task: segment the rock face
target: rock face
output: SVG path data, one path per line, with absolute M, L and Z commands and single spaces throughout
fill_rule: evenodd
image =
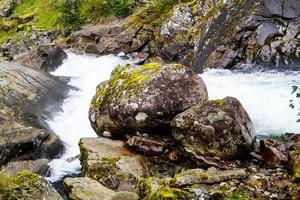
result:
M 227 160 L 233 158 L 240 158 L 246 155 L 244 154 L 251 149 L 254 137 L 253 126 L 251 120 L 239 101 L 232 97 L 227 97 L 224 99 L 209 101 L 201 106 L 195 106 L 176 116 L 172 121 L 171 125 L 174 138 L 185 147 L 185 150 L 195 156 L 199 160 L 209 165 L 216 161 L 216 157 L 223 160 Z
M 181 65 L 177 64 L 162 65 L 155 63 L 150 63 L 144 65 L 135 67 L 130 65 L 118 66 L 112 73 L 109 81 L 101 83 L 97 88 L 97 93 L 93 99 L 89 114 L 90 121 L 97 134 L 101 136 L 104 131 L 109 131 L 114 137 L 122 137 L 126 134 L 132 134 L 137 132 L 151 134 L 164 134 L 170 132 L 169 124 L 172 118 L 181 112 L 194 105 L 204 103 L 208 98 L 206 87 L 201 78 L 190 70 Z
M 12 63 L 0 63 L 0 104 L 5 113 L 11 112 L 17 114 L 22 114 L 23 116 L 21 121 L 34 122 L 37 124 L 47 125 L 43 122 L 43 118 L 49 118 L 58 106 L 67 96 L 70 88 L 65 82 L 47 73 L 41 72 L 41 71 L 25 67 Z
M 110 189 L 122 191 L 123 190 L 133 191 L 135 189 L 138 179 L 149 176 L 146 165 L 147 160 L 142 156 L 136 154 L 127 148 L 125 147 L 125 143 L 121 141 L 115 141 L 103 138 L 82 138 L 79 144 L 80 146 L 81 156 L 80 158 L 82 166 L 82 174 L 87 177 L 91 178 L 98 181 Z
M 90 200 L 102 198 L 100 199 L 105 200 L 115 200 L 119 199 L 126 200 L 138 200 L 138 198 L 137 194 L 130 192 L 116 192 L 105 187 L 98 182 L 89 178 L 66 178 L 64 181 L 64 187 L 67 192 L 70 199 L 79 200 Z
M 57 154 L 63 150 L 63 146 L 58 137 L 51 132 L 44 129 L 47 126 L 44 120 L 51 117 L 53 113 L 58 106 L 67 96 L 69 88 L 66 83 L 51 75 L 37 70 L 11 63 L 0 63 L 0 120 L 1 124 L 0 131 L 0 166 L 11 160 L 46 158 L 54 158 Z
M 35 199 L 56 200 L 62 200 L 61 196 L 57 193 L 55 189 L 42 177 L 40 176 L 27 171 L 23 171 L 14 176 L 8 176 L 1 174 L 0 175 L 0 199 Z
M 54 45 L 47 45 L 43 46 L 40 46 L 33 50 L 24 53 L 19 55 L 15 58 L 15 62 L 19 63 L 22 65 L 31 67 L 39 69 L 41 69 L 48 72 L 50 71 L 54 71 L 58 66 L 62 64 L 64 59 L 67 58 L 67 54 L 59 47 Z

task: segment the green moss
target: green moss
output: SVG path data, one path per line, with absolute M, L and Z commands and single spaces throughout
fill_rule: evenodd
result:
M 42 184 L 41 179 L 39 176 L 31 172 L 27 171 L 23 171 L 14 176 L 8 176 L 4 174 L 0 174 L 0 199 L 21 199 L 21 197 L 25 199 L 31 197 L 32 191 L 33 190 L 37 190 L 37 192 L 40 188 L 38 187 Z
M 296 167 L 295 171 L 294 176 L 296 180 L 296 181 L 300 182 L 300 166 Z
M 217 100 L 213 100 L 213 102 L 216 106 L 220 106 L 224 105 L 224 100 L 222 99 L 215 99 Z
M 97 92 L 96 96 L 92 99 L 92 105 L 96 108 L 101 107 L 105 101 L 111 98 L 117 98 L 124 93 L 129 96 L 136 94 L 143 89 L 147 82 L 150 78 L 155 76 L 159 71 L 161 67 L 158 63 L 150 63 L 142 66 L 136 67 L 128 64 L 126 65 L 119 65 L 112 73 L 109 81 L 100 84 L 97 88 Z
M 244 193 L 238 191 L 234 191 L 229 195 L 225 196 L 224 200 L 245 200 L 247 199 Z

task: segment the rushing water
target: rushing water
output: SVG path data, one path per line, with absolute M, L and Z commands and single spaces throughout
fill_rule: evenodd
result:
M 289 106 L 289 101 L 291 97 L 291 87 L 295 81 L 300 80 L 300 73 L 290 72 L 291 73 L 266 72 L 240 73 L 223 70 L 209 70 L 200 75 L 204 80 L 207 85 L 210 99 L 221 98 L 228 96 L 232 96 L 238 98 L 242 103 L 248 112 L 254 123 L 257 133 L 268 135 L 272 134 L 276 135 L 288 132 L 300 132 L 300 123 L 296 123 L 297 117 L 297 110 L 292 110 Z M 88 118 L 88 111 L 91 99 L 95 92 L 96 85 L 109 78 L 110 73 L 116 65 L 127 62 L 120 58 L 112 55 L 99 57 L 81 56 L 69 53 L 68 58 L 53 74 L 59 76 L 67 76 L 72 77 L 70 83 L 79 89 L 71 91 L 70 96 L 62 106 L 62 112 L 58 113 L 56 117 L 48 122 L 51 128 L 61 139 L 65 143 L 66 151 L 61 158 L 55 160 L 50 163 L 51 176 L 49 178 L 50 181 L 56 181 L 61 179 L 64 175 L 76 173 L 80 172 L 80 164 L 78 159 L 68 160 L 78 155 L 79 151 L 78 143 L 80 138 L 85 137 L 92 137 L 96 136 L 90 125 Z
M 278 72 L 274 71 L 245 73 L 241 72 L 234 72 L 227 70 L 214 70 L 210 69 L 200 76 L 204 79 L 207 86 L 210 99 L 223 98 L 227 96 L 232 96 L 238 98 L 249 114 L 254 124 L 257 134 L 266 135 L 279 135 L 288 132 L 300 133 L 300 123 L 295 122 L 300 118 L 297 114 L 299 111 L 297 106 L 292 110 L 289 106 L 289 101 L 292 97 L 291 93 L 293 84 L 300 84 L 296 82 L 300 80 L 300 72 Z
M 80 172 L 80 164 L 78 159 L 69 159 L 78 155 L 79 155 L 79 150 L 78 143 L 80 138 L 85 137 L 95 137 L 96 135 L 90 125 L 88 118 L 88 111 L 92 97 L 95 93 L 95 88 L 99 83 L 108 79 L 112 70 L 119 64 L 125 63 L 125 61 L 118 57 L 111 55 L 99 57 L 83 56 L 76 55 L 72 53 L 68 53 L 68 57 L 62 65 L 56 71 L 52 73 L 54 75 L 71 77 L 71 80 L 69 84 L 79 89 L 77 90 L 72 90 L 68 99 L 66 99 L 62 106 L 62 112 L 57 114 L 57 115 L 53 120 L 49 120 L 48 123 L 50 127 L 60 138 L 64 142 L 66 150 L 60 159 L 53 160 L 50 164 L 50 171 L 51 175 L 48 179 L 53 182 L 61 179 L 64 175 L 78 173 Z

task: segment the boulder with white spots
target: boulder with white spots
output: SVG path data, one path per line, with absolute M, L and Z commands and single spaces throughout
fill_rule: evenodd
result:
M 110 80 L 102 83 L 97 87 L 97 91 L 94 97 L 90 108 L 89 117 L 93 128 L 99 136 L 104 136 L 103 133 L 109 132 L 112 136 L 121 138 L 127 135 L 138 135 L 142 134 L 153 135 L 161 135 L 166 134 L 171 135 L 170 126 L 170 122 L 173 117 L 194 105 L 205 103 L 208 99 L 207 90 L 205 85 L 201 78 L 194 72 L 180 64 L 173 64 L 163 65 L 156 63 L 151 63 L 140 66 L 127 65 L 119 66 L 112 72 Z

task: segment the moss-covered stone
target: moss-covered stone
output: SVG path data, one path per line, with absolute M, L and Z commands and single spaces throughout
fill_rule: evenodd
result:
M 34 199 L 57 200 L 63 200 L 60 196 L 50 184 L 43 178 L 42 177 L 27 171 L 23 171 L 14 176 L 8 176 L 4 174 L 0 174 L 0 198 L 3 199 L 18 199 L 22 200 L 29 199 Z

